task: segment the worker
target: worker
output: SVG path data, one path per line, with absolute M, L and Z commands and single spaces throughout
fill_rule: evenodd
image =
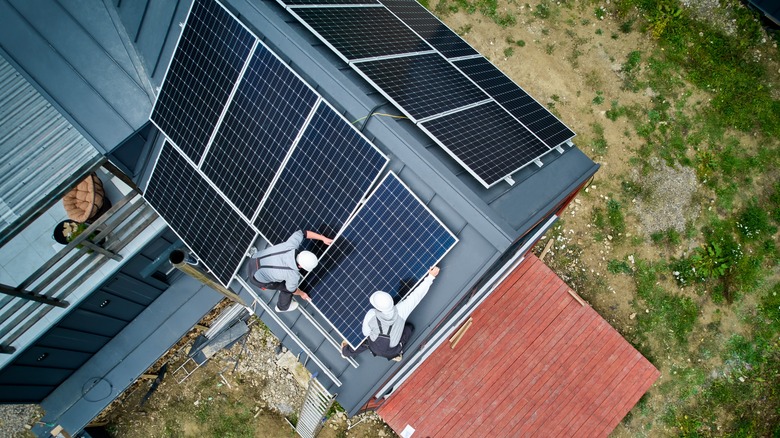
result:
M 296 310 L 299 304 L 292 299 L 294 294 L 305 300 L 310 301 L 310 297 L 298 288 L 301 279 L 300 268 L 310 272 L 318 265 L 318 258 L 310 251 L 298 251 L 304 238 L 322 241 L 329 246 L 333 240 L 315 232 L 299 230 L 292 234 L 285 242 L 269 247 L 262 251 L 250 251 L 250 281 L 263 289 L 279 290 L 280 294 L 275 308 L 275 312 L 284 312 Z
M 374 292 L 369 299 L 372 307 L 365 315 L 362 326 L 362 331 L 366 339 L 355 349 L 351 349 L 346 340 L 342 342 L 342 357 L 346 358 L 355 356 L 368 349 L 376 356 L 381 356 L 394 361 L 401 361 L 404 347 L 411 337 L 415 327 L 406 321 L 410 314 L 427 294 L 435 278 L 441 270 L 437 267 L 432 267 L 421 283 L 396 305 L 391 295 L 386 292 L 380 291 Z

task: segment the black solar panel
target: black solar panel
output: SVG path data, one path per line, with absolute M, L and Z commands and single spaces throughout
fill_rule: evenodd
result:
M 421 124 L 455 159 L 459 161 L 485 185 L 489 187 L 528 164 L 550 150 L 547 146 L 521 125 L 495 102 L 491 102 L 421 123 Z
M 301 288 L 310 294 L 312 302 L 354 348 L 364 339 L 361 329 L 363 317 L 370 307 L 369 296 L 379 289 L 397 297 L 406 292 L 425 275 L 427 270 L 438 262 L 458 240 L 401 182 L 394 174 L 390 173 L 346 227 L 342 234 L 324 254 L 318 267 L 307 276 Z
M 244 256 L 255 239 L 257 234 L 247 222 L 232 208 L 194 167 L 176 150 L 167 141 L 163 146 L 144 195 L 149 203 L 198 257 L 205 266 L 209 268 L 223 285 L 227 286 L 236 272 Z
M 371 4 L 375 4 L 379 3 L 378 0 L 278 0 L 283 4 L 290 6 L 311 5 L 352 5 Z
M 297 8 L 291 11 L 316 32 L 338 52 L 348 60 L 399 54 L 431 50 L 427 44 L 384 7 L 325 7 L 321 8 Z
M 202 165 L 202 170 L 239 209 L 245 216 L 251 220 L 277 171 L 317 101 L 318 96 L 284 64 L 266 48 L 259 43 Z
M 286 240 L 293 231 L 300 229 L 308 229 L 333 237 L 342 227 L 386 164 L 387 158 L 370 143 L 342 117 L 323 102 L 318 108 L 261 209 L 255 224 L 262 235 L 273 244 Z
M 546 109 L 485 58 L 481 57 L 470 59 L 455 61 L 455 65 L 487 92 L 492 97 L 515 116 L 550 147 L 554 147 L 572 138 L 575 134 Z
M 380 0 L 386 7 L 447 58 L 453 58 L 478 54 L 478 52 L 415 0 Z
M 383 92 L 411 117 L 417 120 L 485 100 L 489 98 L 484 92 L 438 53 L 385 59 L 356 63 L 355 68 L 362 72 Z
M 255 41 L 255 37 L 249 32 L 225 10 L 214 1 L 204 0 L 195 0 L 170 65 L 150 119 L 178 146 L 195 162 L 199 162 L 220 115 Z

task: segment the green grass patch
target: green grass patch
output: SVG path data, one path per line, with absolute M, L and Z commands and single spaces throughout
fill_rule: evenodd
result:
M 698 306 L 689 297 L 671 293 L 663 289 L 658 283 L 659 270 L 664 270 L 665 266 L 653 264 L 643 260 L 637 260 L 635 266 L 636 270 L 634 274 L 638 296 L 642 301 L 636 305 L 638 311 L 637 322 L 637 329 L 640 335 L 646 339 L 655 338 L 669 345 L 684 347 L 688 342 L 688 336 L 695 326 L 699 311 Z

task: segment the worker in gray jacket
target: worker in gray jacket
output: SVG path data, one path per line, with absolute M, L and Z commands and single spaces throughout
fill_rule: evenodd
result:
M 285 242 L 269 247 L 264 250 L 251 255 L 250 266 L 250 279 L 252 283 L 263 289 L 279 290 L 280 294 L 274 311 L 283 312 L 295 310 L 299 305 L 291 299 L 295 294 L 305 300 L 310 301 L 308 294 L 298 289 L 301 278 L 300 269 L 310 271 L 318 265 L 318 259 L 314 254 L 308 251 L 298 251 L 305 237 L 309 239 L 319 240 L 329 246 L 333 240 L 312 231 L 303 231 L 299 230 L 291 235 Z
M 392 297 L 387 292 L 379 291 L 372 294 L 369 300 L 373 307 L 365 315 L 362 326 L 362 331 L 366 338 L 357 349 L 351 349 L 346 340 L 342 342 L 342 356 L 346 358 L 355 356 L 368 349 L 376 356 L 381 356 L 391 360 L 398 361 L 402 359 L 403 348 L 410 339 L 414 329 L 413 325 L 406 322 L 407 318 L 427 294 L 435 278 L 441 270 L 437 267 L 432 267 L 423 281 L 396 305 Z

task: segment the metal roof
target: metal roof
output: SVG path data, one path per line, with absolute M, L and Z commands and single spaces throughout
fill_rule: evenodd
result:
M 1 245 L 17 231 L 26 217 L 36 214 L 38 209 L 51 202 L 50 195 L 60 190 L 63 183 L 81 175 L 101 158 L 100 154 L 81 133 L 77 130 L 4 58 L 0 55 L 0 230 L 3 236 L 0 240 Z

